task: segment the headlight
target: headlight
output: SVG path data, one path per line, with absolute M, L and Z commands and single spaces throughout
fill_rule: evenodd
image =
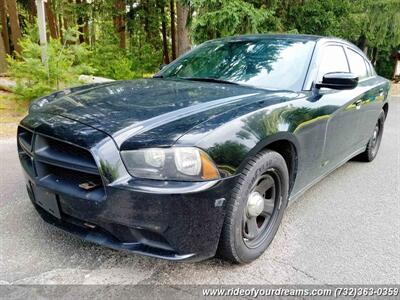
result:
M 211 180 L 221 178 L 218 170 L 208 155 L 203 151 L 197 148 L 191 147 L 173 147 L 171 148 L 152 148 L 136 150 L 126 151 L 121 152 L 122 159 L 129 173 L 134 177 L 143 178 L 163 180 L 177 180 L 188 181 Z

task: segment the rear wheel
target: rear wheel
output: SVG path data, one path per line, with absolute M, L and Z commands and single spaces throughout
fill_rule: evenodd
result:
M 367 145 L 366 150 L 357 157 L 358 158 L 363 161 L 369 162 L 373 161 L 377 154 L 378 153 L 382 137 L 384 128 L 385 114 L 383 110 L 382 110 L 373 131 L 372 135 L 369 140 Z
M 288 185 L 289 179 L 288 170 L 284 158 L 277 152 L 267 150 L 260 153 L 250 160 L 239 178 L 227 207 L 227 213 L 221 235 L 219 247 L 219 254 L 224 258 L 237 263 L 248 263 L 259 257 L 269 245 L 273 239 L 281 222 L 288 199 Z

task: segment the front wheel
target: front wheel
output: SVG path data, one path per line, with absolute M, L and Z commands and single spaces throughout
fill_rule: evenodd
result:
M 373 131 L 372 135 L 369 140 L 365 151 L 358 156 L 359 159 L 363 161 L 369 162 L 373 161 L 377 154 L 379 149 L 382 138 L 384 128 L 385 114 L 383 110 L 382 110 L 380 114 L 376 124 Z
M 225 218 L 218 251 L 220 256 L 236 263 L 248 263 L 259 257 L 266 249 L 273 239 L 280 225 L 288 199 L 289 173 L 284 158 L 276 151 L 266 150 L 261 152 L 251 159 L 240 176 L 227 206 L 227 214 Z

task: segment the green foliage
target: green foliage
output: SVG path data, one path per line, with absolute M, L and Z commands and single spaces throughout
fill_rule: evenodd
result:
M 170 1 L 162 0 L 148 0 L 145 2 L 138 2 L 139 4 L 131 9 L 128 14 L 127 30 L 130 36 L 129 49 L 130 58 L 132 61 L 132 69 L 135 73 L 135 77 L 140 77 L 147 73 L 155 73 L 159 68 L 159 66 L 162 62 L 163 53 L 162 48 L 162 41 L 160 29 L 161 21 L 162 17 L 160 12 L 160 5 L 167 5 Z M 168 13 L 165 17 L 167 25 L 167 30 L 170 30 L 170 21 Z M 170 47 L 170 41 L 167 41 Z
M 394 63 L 389 54 L 396 48 L 400 48 L 400 2 L 396 0 L 327 0 L 323 1 L 319 0 L 308 0 L 306 1 L 283 1 L 278 5 L 277 10 L 278 15 L 282 20 L 285 30 L 294 29 L 301 33 L 341 37 L 359 45 L 363 50 L 367 50 L 371 60 L 376 61 L 377 72 L 381 75 L 390 78 L 391 76 L 389 70 Z
M 89 74 L 93 72 L 93 68 L 89 65 L 85 63 L 91 53 L 84 44 L 78 45 L 68 45 L 67 43 L 61 44 L 60 40 L 50 40 L 46 49 L 47 63 L 42 63 L 41 58 L 42 49 L 38 42 L 38 36 L 36 28 L 30 28 L 20 41 L 22 50 L 20 54 L 16 54 L 15 58 L 9 56 L 7 60 L 10 66 L 9 71 L 11 76 L 16 79 L 17 83 L 14 91 L 21 99 L 30 100 L 59 89 L 79 83 L 78 79 L 80 74 L 84 73 Z M 74 32 L 69 32 L 68 34 L 75 36 Z
M 127 49 L 121 49 L 118 45 L 118 39 L 110 22 L 105 22 L 100 25 L 101 30 L 96 43 L 93 48 L 92 54 L 90 61 L 93 66 L 96 70 L 94 74 L 100 76 L 118 80 L 121 79 L 131 79 L 140 78 L 149 73 L 155 73 L 158 69 L 161 62 L 162 52 L 160 45 L 156 46 L 157 43 L 147 42 L 144 32 L 137 31 L 130 41 L 130 47 Z
M 144 43 L 139 47 L 141 48 L 133 46 L 131 52 L 132 69 L 134 70 L 135 78 L 142 77 L 150 73 L 155 74 L 159 69 L 159 67 L 162 62 L 161 57 L 162 59 L 162 51 L 161 47 L 155 48 L 155 46 L 150 43 Z
M 382 49 L 378 54 L 376 66 L 376 72 L 382 76 L 386 77 L 387 78 L 392 78 L 394 71 L 395 61 L 393 57 L 394 51 L 390 51 L 390 50 L 391 49 L 387 48 L 386 49 Z
M 94 74 L 98 76 L 101 76 L 113 79 L 131 79 L 135 77 L 133 71 L 131 70 L 132 66 L 132 62 L 125 49 L 118 48 L 118 40 L 110 23 L 106 23 L 101 25 L 101 34 L 98 39 L 98 41 L 94 47 L 90 61 L 96 70 Z
M 196 17 L 193 21 L 192 28 L 192 34 L 194 41 L 201 42 L 210 39 L 239 34 L 254 33 L 276 30 L 276 25 L 274 29 L 270 27 L 273 19 L 273 13 L 269 10 L 263 7 L 257 9 L 253 4 L 240 0 L 193 0 L 193 6 L 196 12 Z
M 368 39 L 373 46 L 379 46 L 386 45 L 389 47 L 400 46 L 400 0 L 375 0 L 373 1 L 369 0 L 365 2 L 366 14 L 368 17 L 365 23 L 364 31 Z
M 354 5 L 348 0 L 327 0 L 323 1 L 317 0 L 309 0 L 302 2 L 292 2 L 288 7 L 288 14 L 285 23 L 286 28 L 297 29 L 300 33 L 313 34 L 328 36 L 342 36 L 345 34 L 342 30 L 343 22 L 349 17 L 351 5 Z

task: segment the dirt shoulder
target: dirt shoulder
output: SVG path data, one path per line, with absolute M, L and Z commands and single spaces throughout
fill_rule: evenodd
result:
M 0 90 L 0 138 L 5 138 L 12 137 L 16 136 L 17 126 L 19 122 L 27 113 L 28 103 L 21 101 L 17 101 L 12 93 Z
M 392 83 L 391 91 L 391 95 L 394 96 L 400 96 L 400 83 L 394 84 L 396 83 Z

